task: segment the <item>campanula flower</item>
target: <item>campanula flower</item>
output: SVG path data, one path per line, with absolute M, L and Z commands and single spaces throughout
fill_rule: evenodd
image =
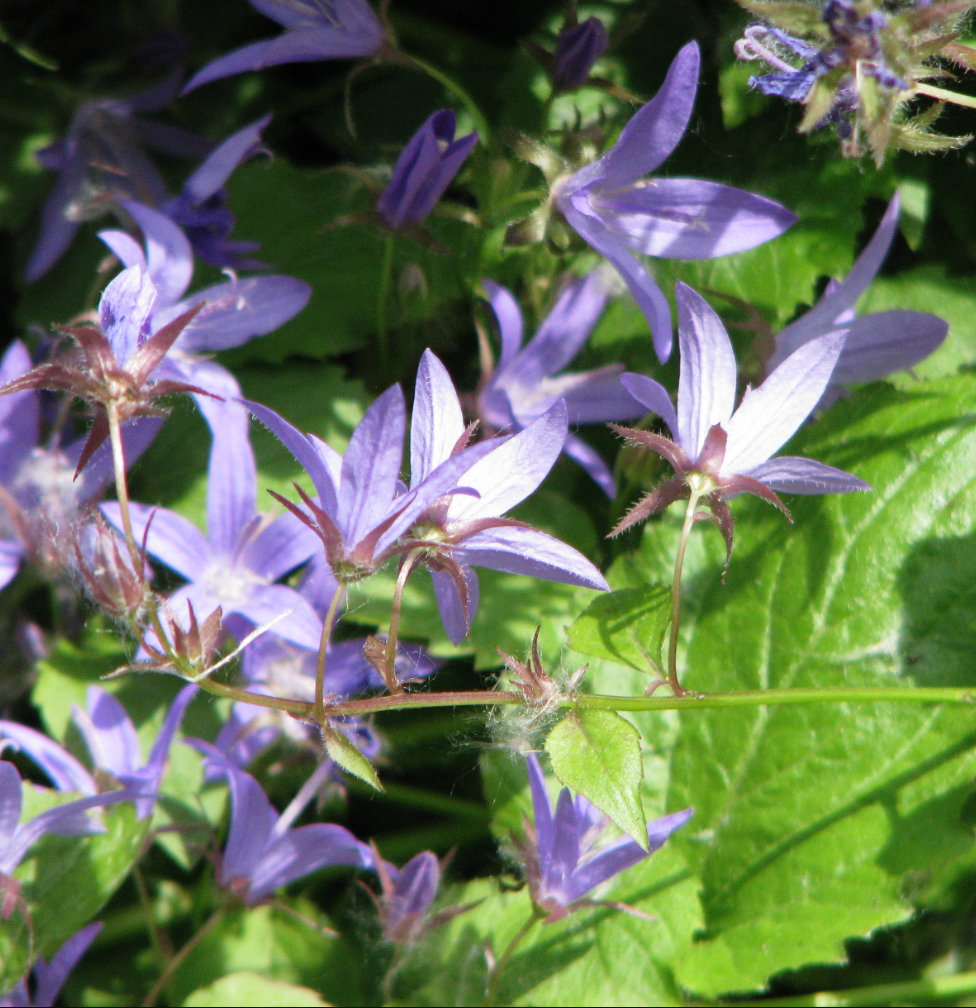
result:
M 306 562 L 317 549 L 317 538 L 288 513 L 270 521 L 256 512 L 256 466 L 248 435 L 248 414 L 236 403 L 214 403 L 206 412 L 213 433 L 207 483 L 207 536 L 184 517 L 168 510 L 135 503 L 131 505 L 133 532 L 138 543 L 145 541 L 147 552 L 188 581 L 168 599 L 168 608 L 185 627 L 190 622 L 189 606 L 201 622 L 220 607 L 224 616 L 235 614 L 254 626 L 264 626 L 274 621 L 273 633 L 304 647 L 317 649 L 322 622 L 306 600 L 292 588 L 275 582 Z M 122 529 L 119 505 L 112 502 L 101 505 L 104 514 L 117 529 Z
M 900 200 L 894 196 L 877 230 L 842 282 L 831 281 L 817 305 L 781 330 L 775 338 L 775 350 L 766 365 L 767 373 L 773 370 L 797 349 L 821 335 L 841 329 L 847 330 L 844 346 L 835 366 L 826 395 L 832 398 L 838 386 L 877 380 L 914 366 L 940 346 L 948 331 L 948 323 L 934 315 L 906 310 L 894 310 L 856 317 L 853 307 L 875 277 L 889 249 L 897 227 Z
M 76 475 L 86 438 L 68 438 L 56 431 L 41 444 L 41 422 L 39 393 L 31 387 L 0 397 L 0 589 L 13 579 L 23 558 L 51 577 L 71 569 L 75 560 L 74 547 L 86 506 L 100 496 L 113 474 L 110 446 L 102 444 L 80 475 Z M 138 419 L 122 428 L 127 465 L 131 465 L 150 444 L 161 424 L 157 418 Z M 0 361 L 0 387 L 25 377 L 32 369 L 32 361 L 24 344 L 18 340 L 9 347 Z
M 0 1008 L 52 1008 L 68 976 L 83 956 L 103 928 L 103 922 L 95 922 L 81 929 L 65 941 L 49 962 L 38 955 L 32 966 L 34 992 L 32 996 L 28 990 L 26 975 L 6 995 L 0 995 Z
M 571 227 L 618 270 L 650 323 L 656 352 L 663 363 L 670 355 L 672 340 L 671 313 L 665 296 L 632 252 L 665 258 L 706 259 L 750 249 L 778 236 L 795 222 L 795 216 L 776 202 L 732 187 L 695 179 L 645 177 L 666 159 L 681 139 L 691 115 L 699 72 L 699 47 L 691 41 L 677 54 L 658 93 L 628 122 L 614 147 L 598 160 L 555 182 L 552 196 Z
M 388 229 L 399 230 L 418 225 L 430 214 L 478 140 L 477 133 L 472 133 L 455 140 L 456 116 L 452 110 L 440 110 L 429 117 L 407 144 L 394 166 L 390 182 L 377 203 L 377 209 Z
M 404 538 L 410 548 L 423 548 L 423 562 L 431 572 L 442 620 L 449 638 L 456 644 L 465 637 L 478 607 L 478 579 L 472 568 L 476 566 L 600 590 L 608 590 L 607 582 L 597 568 L 578 551 L 553 537 L 503 515 L 537 488 L 553 466 L 565 444 L 568 433 L 566 404 L 561 399 L 515 436 L 480 443 L 501 442 L 463 474 L 463 486 L 474 493 L 457 494 L 434 500 L 414 519 Z M 427 349 L 418 371 L 411 431 L 411 484 L 422 487 L 468 441 L 455 387 L 442 363 Z
M 186 742 L 205 755 L 213 765 L 221 767 L 229 782 L 231 799 L 231 819 L 219 872 L 219 883 L 249 906 L 258 905 L 272 896 L 274 890 L 322 867 L 342 865 L 363 868 L 374 868 L 374 855 L 370 847 L 357 840 L 348 830 L 336 824 L 314 823 L 292 830 L 291 826 L 314 796 L 324 777 L 324 766 L 318 769 L 281 815 L 276 812 L 258 782 L 251 776 L 225 760 L 215 747 L 201 740 L 191 739 Z
M 821 399 L 844 347 L 843 329 L 815 337 L 788 356 L 757 389 L 748 389 L 736 410 L 737 367 L 731 343 L 717 314 L 700 295 L 679 281 L 676 287 L 679 318 L 680 366 L 677 412 L 666 390 L 657 382 L 642 375 L 624 374 L 621 379 L 634 396 L 668 425 L 674 441 L 654 433 L 612 426 L 625 437 L 662 455 L 674 468 L 676 476 L 647 495 L 620 521 L 613 535 L 692 493 L 710 507 L 731 553 L 733 529 L 732 515 L 724 499 L 742 493 L 751 493 L 768 500 L 790 516 L 776 492 L 815 494 L 869 490 L 870 486 L 853 475 L 804 457 L 770 457 L 789 439 Z
M 223 56 L 207 65 L 194 76 L 183 90 L 184 94 L 208 82 L 240 73 L 292 62 L 304 62 L 331 59 L 365 58 L 375 55 L 385 42 L 385 30 L 365 0 L 248 0 L 256 9 L 284 27 L 286 31 L 278 37 L 248 45 Z
M 168 155 L 195 160 L 206 156 L 213 148 L 213 142 L 171 126 L 143 119 L 141 113 L 157 111 L 168 105 L 178 92 L 182 74 L 179 70 L 158 85 L 132 98 L 84 102 L 78 109 L 64 138 L 36 153 L 40 165 L 59 174 L 43 209 L 39 238 L 29 258 L 25 273 L 28 283 L 38 279 L 46 273 L 67 249 L 83 221 L 98 218 L 111 209 L 111 202 L 119 197 L 157 205 L 167 198 L 165 182 L 142 149 L 143 145 Z
M 157 295 L 151 306 L 148 322 L 149 333 L 156 332 L 193 309 L 199 309 L 171 346 L 161 367 L 175 379 L 186 381 L 227 399 L 241 395 L 233 376 L 224 367 L 199 355 L 239 346 L 253 337 L 270 333 L 305 307 L 312 292 L 305 282 L 286 276 L 233 277 L 229 282 L 214 285 L 185 296 L 193 275 L 193 257 L 190 242 L 179 227 L 163 213 L 138 203 L 122 201 L 121 206 L 143 231 L 144 247 L 127 233 L 115 230 L 99 232 L 99 236 L 127 268 L 141 266 L 152 280 Z M 201 406 L 206 397 L 196 397 Z
M 597 17 L 591 17 L 574 26 L 566 27 L 560 34 L 553 55 L 552 80 L 557 91 L 568 91 L 576 89 L 586 83 L 593 65 L 606 51 L 608 43 L 608 35 L 602 22 Z
M 72 719 L 86 744 L 95 770 L 107 771 L 134 795 L 144 795 L 136 800 L 138 819 L 145 819 L 152 811 L 156 794 L 165 772 L 170 747 L 188 705 L 199 689 L 190 683 L 174 698 L 147 759 L 143 759 L 135 727 L 121 703 L 99 686 L 88 686 L 85 710 L 73 704 Z M 13 721 L 0 721 L 0 737 L 10 740 L 42 768 L 58 790 L 76 790 L 88 796 L 99 793 L 98 782 L 80 762 L 55 741 L 33 729 Z
M 523 347 L 523 322 L 519 305 L 509 291 L 487 279 L 482 281 L 500 328 L 501 352 L 496 368 L 484 377 L 477 396 L 478 415 L 488 431 L 515 431 L 523 429 L 562 399 L 567 407 L 569 425 L 627 420 L 642 416 L 644 409 L 618 381 L 624 365 L 609 365 L 590 372 L 556 374 L 571 361 L 587 339 L 605 307 L 608 292 L 598 270 L 583 278 L 575 278 L 568 284 L 533 338 Z M 562 451 L 578 462 L 611 498 L 617 493 L 611 471 L 598 453 L 581 439 L 569 433 Z
M 526 840 L 518 846 L 525 865 L 532 898 L 539 910 L 547 914 L 546 923 L 558 921 L 579 907 L 600 903 L 583 899 L 592 889 L 657 851 L 672 833 L 691 818 L 694 809 L 688 809 L 661 817 L 647 825 L 648 850 L 625 834 L 601 848 L 596 845 L 610 821 L 582 795 L 573 795 L 568 787 L 561 790 L 554 811 L 550 804 L 543 773 L 536 754 L 530 753 L 526 758 L 535 825 L 526 823 Z M 623 904 L 610 904 L 628 910 Z

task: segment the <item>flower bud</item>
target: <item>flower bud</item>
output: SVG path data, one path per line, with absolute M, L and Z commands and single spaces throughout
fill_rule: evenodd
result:
M 558 39 L 553 56 L 553 83 L 558 91 L 569 91 L 579 87 L 585 83 L 595 62 L 602 56 L 608 45 L 607 31 L 601 21 L 595 17 L 591 17 L 574 27 L 563 31 Z
M 75 545 L 78 570 L 90 595 L 102 609 L 115 616 L 130 619 L 137 617 L 144 604 L 148 588 L 145 570 L 136 570 L 125 544 L 108 524 L 99 512 L 94 512 L 91 518 L 82 528 Z

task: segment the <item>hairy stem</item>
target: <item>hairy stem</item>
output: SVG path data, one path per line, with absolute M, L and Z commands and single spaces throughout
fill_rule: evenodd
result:
M 330 648 L 331 634 L 337 611 L 344 595 L 344 588 L 340 585 L 336 589 L 330 602 L 324 621 L 316 668 L 315 695 L 313 714 L 315 721 L 320 724 L 324 723 L 325 718 L 324 707 L 324 678 L 328 652 Z
M 156 982 L 150 990 L 142 1004 L 142 1008 L 153 1008 L 159 995 L 172 976 L 189 954 L 209 931 L 217 924 L 224 914 L 224 907 L 219 907 L 199 930 L 166 965 Z
M 534 905 L 531 914 L 508 944 L 490 972 L 485 1001 L 485 1006 L 493 1006 L 496 1000 L 500 978 L 517 948 L 544 914 L 539 911 Z
M 394 245 L 394 235 L 388 235 L 385 240 L 384 245 L 379 287 L 378 287 L 376 312 L 377 318 L 377 336 L 379 364 L 381 368 L 385 368 L 389 354 L 387 324 L 387 307 L 391 282 Z
M 971 108 L 976 108 L 976 97 L 951 91 L 921 83 L 916 83 L 913 88 L 914 92 L 942 101 L 947 101 L 959 105 Z
M 423 547 L 418 547 L 408 553 L 404 559 L 399 570 L 395 588 L 388 635 L 385 667 L 388 671 L 388 675 L 383 676 L 387 680 L 386 684 L 391 694 L 399 695 L 405 692 L 396 677 L 395 664 L 397 655 L 399 628 L 402 605 L 403 592 L 408 578 L 423 552 Z
M 692 491 L 688 501 L 684 521 L 676 551 L 672 589 L 672 600 L 667 672 L 669 684 L 675 696 L 680 696 L 685 692 L 678 682 L 677 667 L 677 654 L 680 626 L 681 598 L 681 585 L 683 565 L 687 545 L 701 494 Z

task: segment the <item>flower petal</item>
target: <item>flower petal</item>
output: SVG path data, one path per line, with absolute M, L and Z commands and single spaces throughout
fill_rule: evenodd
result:
M 125 269 L 109 283 L 101 297 L 98 308 L 101 329 L 110 344 L 119 364 L 123 364 L 146 341 L 150 333 L 150 318 L 158 295 L 147 270 L 138 264 Z
M 265 580 L 273 582 L 305 563 L 321 549 L 321 541 L 317 535 L 290 513 L 285 513 L 276 518 L 262 530 L 246 548 L 241 560 L 246 567 Z
M 897 372 L 910 369 L 924 359 L 941 345 L 948 332 L 948 323 L 932 314 L 903 310 L 895 310 L 862 316 L 849 324 L 843 350 L 832 374 L 831 385 L 848 384 L 877 380 Z
M 103 922 L 93 922 L 78 931 L 64 942 L 48 963 L 41 958 L 36 959 L 33 969 L 35 981 L 35 991 L 31 1004 L 38 1006 L 53 1005 L 67 978 L 104 926 Z
M 430 570 L 440 615 L 447 636 L 455 646 L 459 645 L 467 635 L 479 605 L 480 597 L 480 588 L 476 573 L 471 568 L 461 565 L 461 572 L 467 587 L 467 613 L 453 578 L 448 572 L 439 570 Z
M 132 503 L 130 507 L 131 520 L 135 539 L 141 546 L 147 525 L 149 530 L 146 540 L 147 552 L 190 581 L 196 581 L 201 577 L 210 559 L 211 553 L 210 545 L 199 529 L 187 519 L 167 509 Z M 99 506 L 106 518 L 118 531 L 123 531 L 118 502 L 106 502 Z
M 235 612 L 245 617 L 257 627 L 264 626 L 285 613 L 289 614 L 274 623 L 270 632 L 302 647 L 317 651 L 322 633 L 322 622 L 307 601 L 295 590 L 284 585 L 257 586 L 246 599 L 238 601 L 226 601 L 222 603 L 225 614 Z
M 143 233 L 146 249 L 146 265 L 151 279 L 158 293 L 157 308 L 170 305 L 181 297 L 189 285 L 193 272 L 193 255 L 190 243 L 180 228 L 166 216 L 151 208 L 135 201 L 119 200 L 120 204 L 138 224 Z M 158 322 L 154 317 L 154 329 L 160 328 Z
M 117 777 L 132 773 L 142 765 L 142 755 L 134 725 L 122 704 L 98 685 L 89 685 L 86 695 L 86 711 L 75 706 L 72 713 L 72 719 L 83 736 L 95 766 L 109 771 Z
M 8 486 L 23 462 L 37 443 L 39 432 L 39 394 L 33 389 L 28 389 L 0 397 L 0 483 Z M 0 386 L 20 377 L 32 368 L 32 361 L 25 345 L 19 340 L 15 340 L 6 351 L 0 361 Z
M 89 795 L 97 793 L 98 789 L 90 773 L 78 760 L 52 739 L 42 733 L 13 721 L 1 720 L 0 725 L 0 737 L 11 741 L 41 767 L 57 789 L 63 791 L 77 791 Z
M 621 383 L 634 398 L 650 411 L 654 413 L 662 419 L 668 427 L 673 437 L 677 436 L 678 424 L 677 415 L 669 393 L 661 384 L 643 375 L 629 372 L 625 372 L 620 379 Z
M 514 296 L 505 288 L 488 279 L 482 279 L 482 285 L 488 295 L 489 302 L 498 322 L 501 342 L 501 351 L 496 371 L 502 369 L 513 360 L 521 348 L 524 336 L 524 324 L 521 310 Z
M 196 205 L 201 204 L 223 187 L 229 177 L 240 164 L 262 149 L 260 133 L 266 128 L 272 117 L 268 114 L 236 132 L 221 143 L 185 181 L 182 192 Z
M 778 456 L 743 474 L 759 481 L 777 492 L 804 494 L 838 493 L 872 489 L 870 485 L 846 472 L 812 460 L 800 457 Z
M 777 237 L 796 222 L 796 216 L 775 201 L 730 186 L 695 179 L 661 178 L 637 187 L 591 198 L 591 203 L 611 230 L 622 238 L 628 247 L 648 255 L 678 259 L 707 259 L 747 250 Z
M 617 489 L 613 474 L 600 454 L 586 442 L 572 434 L 567 437 L 562 450 L 583 468 L 611 500 L 616 497 Z
M 609 586 L 600 571 L 584 556 L 572 547 L 538 530 L 516 526 L 493 528 L 477 533 L 464 541 L 454 552 L 457 561 L 467 566 L 475 566 L 557 582 L 608 591 Z
M 411 484 L 416 486 L 429 476 L 431 472 L 450 457 L 465 429 L 460 403 L 453 383 L 444 365 L 428 348 L 424 353 L 418 368 L 413 411 L 411 419 L 410 448 Z
M 246 410 L 236 398 L 224 401 L 210 400 L 201 406 L 212 432 L 212 437 L 207 486 L 207 523 L 208 537 L 214 554 L 229 557 L 233 556 L 244 533 L 256 515 L 256 466 L 249 440 L 249 418 Z
M 758 389 L 748 391 L 727 426 L 728 436 L 722 474 L 747 473 L 768 459 L 790 438 L 816 405 L 831 379 L 835 364 L 843 349 L 846 334 L 839 332 L 818 337 L 798 349 L 771 374 Z
M 555 836 L 553 824 L 553 817 L 544 775 L 537 756 L 533 751 L 525 756 L 529 781 L 537 842 L 537 847 L 540 863 L 545 864 L 551 859 Z
M 676 439 L 693 463 L 697 460 L 710 430 L 716 424 L 727 425 L 735 404 L 737 367 L 731 343 L 719 317 L 703 298 L 685 284 L 678 282 L 676 288 L 679 322 L 680 366 Z

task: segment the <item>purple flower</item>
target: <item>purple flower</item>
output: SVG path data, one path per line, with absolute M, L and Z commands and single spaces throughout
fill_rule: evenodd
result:
M 307 601 L 294 589 L 275 582 L 307 561 L 317 548 L 317 538 L 288 513 L 269 521 L 256 512 L 256 467 L 249 440 L 247 413 L 236 403 L 213 402 L 204 409 L 213 433 L 207 487 L 207 537 L 187 519 L 167 509 L 138 504 L 131 505 L 133 530 L 138 542 L 145 540 L 147 552 L 189 581 L 169 598 L 168 605 L 184 626 L 189 625 L 189 605 L 200 622 L 220 607 L 225 618 L 232 613 L 259 627 L 275 621 L 274 633 L 301 646 L 317 649 L 322 623 Z M 101 510 L 117 529 L 122 527 L 118 503 L 105 503 Z
M 407 144 L 394 166 L 390 183 L 379 199 L 377 209 L 386 225 L 394 231 L 418 225 L 429 215 L 477 142 L 477 133 L 471 133 L 455 141 L 456 117 L 452 110 L 441 110 L 429 117 Z
M 598 160 L 555 184 L 553 196 L 569 224 L 619 271 L 651 325 L 656 352 L 663 363 L 669 357 L 672 341 L 671 311 L 661 290 L 635 257 L 633 251 L 664 258 L 705 259 L 750 249 L 779 235 L 795 222 L 795 216 L 774 201 L 717 183 L 693 179 L 644 177 L 663 162 L 681 140 L 692 110 L 699 71 L 699 47 L 691 41 L 677 55 L 658 94 L 629 121 L 614 147 Z
M 893 373 L 911 368 L 940 346 L 948 331 L 948 323 L 934 315 L 904 310 L 895 310 L 856 317 L 854 306 L 876 275 L 889 249 L 896 230 L 899 212 L 899 200 L 895 195 L 874 235 L 842 282 L 831 282 L 824 294 L 814 307 L 776 335 L 775 350 L 766 367 L 770 372 L 799 348 L 825 333 L 842 328 L 846 330 L 846 338 L 828 387 L 827 399 L 836 396 L 836 386 L 877 380 Z
M 257 638 L 244 649 L 242 664 L 242 673 L 248 689 L 260 693 L 314 702 L 314 692 L 317 652 L 291 644 L 269 633 Z M 318 754 L 322 738 L 316 727 L 270 709 L 236 702 L 228 719 L 214 743 L 227 759 L 243 769 L 265 748 L 282 738 Z M 325 696 L 345 698 L 384 687 L 383 679 L 363 655 L 364 637 L 330 644 L 324 682 Z M 400 644 L 395 669 L 400 680 L 416 680 L 431 675 L 442 663 L 431 658 L 421 646 Z M 331 723 L 346 734 L 370 760 L 380 752 L 380 741 L 371 726 L 358 718 L 334 718 Z
M 95 769 L 108 772 L 134 795 L 144 795 L 136 801 L 139 819 L 145 819 L 152 812 L 154 801 L 164 774 L 170 746 L 188 705 L 199 688 L 190 683 L 174 698 L 147 760 L 143 761 L 135 727 L 120 702 L 97 685 L 88 686 L 85 711 L 74 704 L 71 718 L 84 739 Z M 88 796 L 99 792 L 98 782 L 78 760 L 48 736 L 16 722 L 0 720 L 0 737 L 10 740 L 42 768 L 58 790 L 76 790 Z
M 229 781 L 231 798 L 231 820 L 219 873 L 219 883 L 249 906 L 254 906 L 268 899 L 276 889 L 322 867 L 343 865 L 364 868 L 374 868 L 374 853 L 343 827 L 333 824 L 315 823 L 294 829 L 290 828 L 321 785 L 328 767 L 324 764 L 317 769 L 280 817 L 255 779 L 225 760 L 215 747 L 201 740 L 191 739 L 186 742 L 200 751 L 215 765 L 221 766 Z
M 21 559 L 26 555 L 32 564 L 48 574 L 62 573 L 74 563 L 73 549 L 86 505 L 101 495 L 113 472 L 111 455 L 108 444 L 102 446 L 76 480 L 75 475 L 86 438 L 73 439 L 63 443 L 57 432 L 40 446 L 40 398 L 37 391 L 29 388 L 0 397 L 0 589 L 10 582 L 17 572 Z M 126 425 L 123 433 L 127 464 L 132 464 L 148 446 L 160 427 L 160 420 L 146 417 Z M 25 345 L 15 340 L 0 361 L 0 386 L 26 375 L 33 365 Z
M 382 898 L 379 904 L 383 936 L 385 940 L 395 943 L 411 943 L 417 941 L 427 930 L 427 916 L 439 889 L 441 878 L 441 867 L 436 855 L 428 851 L 416 855 L 401 870 L 380 860 L 376 863 L 382 887 Z
M 588 372 L 557 375 L 582 347 L 603 311 L 608 296 L 598 270 L 583 278 L 576 278 L 567 286 L 531 341 L 523 348 L 523 321 L 519 306 L 508 290 L 488 280 L 482 281 L 499 324 L 502 351 L 496 369 L 487 377 L 478 394 L 478 413 L 484 424 L 494 430 L 522 430 L 563 398 L 570 425 L 626 420 L 643 415 L 643 408 L 618 381 L 624 365 L 610 365 Z M 617 493 L 612 473 L 597 452 L 585 442 L 570 433 L 562 449 L 579 463 L 611 498 Z
M 742 493 L 757 494 L 789 514 L 775 491 L 808 494 L 870 490 L 869 484 L 843 471 L 806 458 L 770 457 L 789 439 L 821 399 L 844 347 L 844 331 L 833 331 L 809 340 L 778 366 L 757 389 L 748 389 L 735 410 L 737 368 L 730 340 L 718 316 L 698 293 L 680 282 L 676 286 L 679 319 L 680 369 L 677 412 L 663 386 L 644 376 L 626 373 L 621 380 L 635 397 L 666 422 L 675 441 L 648 432 L 615 427 L 623 436 L 660 454 L 674 466 L 676 476 L 650 493 L 624 517 L 612 534 L 616 534 L 692 492 L 710 507 L 732 552 L 732 515 L 724 499 Z
M 9 762 L 0 760 L 0 920 L 7 920 L 19 899 L 19 884 L 11 875 L 33 843 L 46 832 L 61 836 L 85 836 L 105 829 L 88 819 L 84 813 L 89 809 L 132 799 L 130 791 L 120 790 L 90 796 L 53 807 L 21 825 L 22 803 L 21 779 L 15 767 Z
M 173 156 L 195 159 L 205 157 L 213 148 L 212 142 L 174 127 L 142 119 L 139 113 L 156 111 L 169 104 L 179 89 L 181 74 L 178 70 L 155 88 L 133 98 L 87 102 L 80 106 L 64 138 L 36 153 L 40 165 L 59 174 L 44 207 L 38 240 L 24 272 L 28 283 L 38 279 L 48 271 L 70 245 L 82 221 L 97 218 L 109 209 L 111 201 L 120 197 L 155 204 L 167 199 L 166 186 L 154 165 L 141 149 L 143 145 Z
M 280 416 L 261 404 L 246 402 L 249 411 L 272 431 L 309 474 L 318 494 L 318 504 L 302 494 L 311 515 L 279 498 L 316 531 L 324 543 L 326 560 L 336 581 L 343 586 L 373 574 L 387 560 L 410 547 L 399 540 L 435 500 L 456 490 L 459 479 L 481 458 L 495 447 L 491 442 L 482 442 L 453 455 L 449 452 L 435 464 L 425 468 L 422 479 L 415 472 L 412 488 L 404 494 L 399 477 L 406 423 L 406 413 L 402 390 L 398 385 L 387 389 L 371 406 L 354 431 L 343 457 L 319 438 L 303 434 Z
M 95 922 L 81 929 L 65 941 L 49 962 L 39 956 L 34 962 L 32 969 L 34 980 L 34 993 L 32 997 L 28 991 L 26 974 L 6 995 L 0 995 L 0 1008 L 52 1008 L 68 976 L 86 952 L 103 927 L 103 922 Z
M 579 87 L 586 83 L 593 65 L 604 53 L 608 44 L 607 32 L 602 22 L 597 17 L 590 17 L 584 21 L 561 32 L 553 54 L 553 66 L 552 77 L 555 88 L 559 91 L 568 91 Z
M 167 200 L 160 205 L 160 210 L 183 229 L 197 256 L 205 262 L 220 268 L 245 269 L 263 268 L 263 263 L 242 257 L 259 249 L 260 243 L 251 241 L 232 241 L 229 237 L 237 221 L 227 205 L 226 180 L 241 163 L 258 153 L 269 153 L 262 145 L 260 134 L 272 117 L 267 115 L 235 133 L 217 147 L 186 181 L 179 196 Z
M 583 899 L 593 888 L 656 852 L 672 833 L 691 819 L 693 808 L 667 815 L 648 824 L 647 831 L 649 850 L 645 849 L 629 836 L 625 835 L 601 848 L 596 846 L 609 821 L 597 808 L 580 795 L 573 796 L 568 788 L 562 788 L 554 812 L 550 805 L 544 777 L 537 756 L 531 752 L 526 758 L 534 817 L 534 828 L 526 822 L 527 838 L 520 851 L 524 859 L 532 898 L 538 908 L 548 914 L 546 923 L 558 921 L 579 907 L 599 902 Z M 624 909 L 630 909 L 620 904 L 611 904 Z
M 208 82 L 240 73 L 292 62 L 302 62 L 346 58 L 365 58 L 375 55 L 384 43 L 385 35 L 384 28 L 365 0 L 248 0 L 255 8 L 284 27 L 285 33 L 275 38 L 245 46 L 215 60 L 198 72 L 183 90 L 184 94 Z
M 481 443 L 493 446 L 493 441 L 502 441 L 463 474 L 463 485 L 470 493 L 451 495 L 433 501 L 415 517 L 405 535 L 409 546 L 425 548 L 424 561 L 431 573 L 444 626 L 449 638 L 457 645 L 466 635 L 478 607 L 478 580 L 472 568 L 476 566 L 601 590 L 610 590 L 601 572 L 577 550 L 542 532 L 502 516 L 531 493 L 545 478 L 565 445 L 568 432 L 566 405 L 561 399 L 515 436 Z M 424 353 L 418 373 L 411 431 L 411 486 L 421 487 L 453 458 L 467 437 L 457 393 L 443 364 L 428 350 Z
M 235 380 L 225 368 L 197 355 L 239 346 L 255 336 L 267 334 L 289 320 L 306 305 L 312 291 L 306 283 L 288 276 L 249 277 L 211 286 L 184 297 L 193 275 L 193 258 L 190 243 L 179 227 L 163 213 L 138 203 L 123 201 L 121 205 L 143 231 L 145 249 L 128 234 L 120 231 L 102 231 L 99 236 L 128 269 L 139 265 L 148 275 L 158 293 L 150 306 L 146 329 L 153 334 L 193 308 L 200 306 L 198 313 L 184 329 L 170 349 L 160 369 L 178 380 L 186 381 L 223 397 L 235 398 L 241 394 Z M 196 396 L 199 404 L 206 397 Z

